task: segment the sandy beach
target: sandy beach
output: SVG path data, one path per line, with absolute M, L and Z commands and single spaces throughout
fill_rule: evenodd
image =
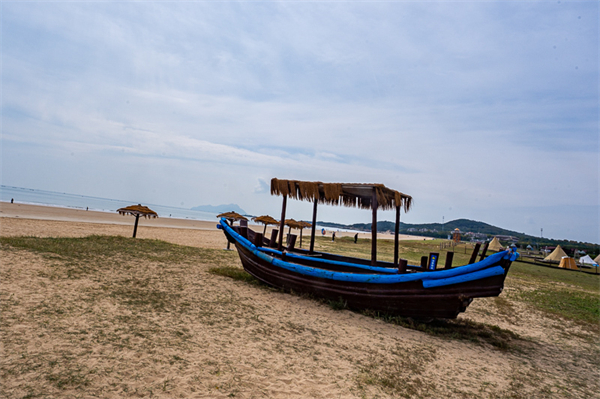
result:
M 508 348 L 499 348 L 487 342 L 438 336 L 347 310 L 337 310 L 317 300 L 210 273 L 215 266 L 241 267 L 236 251 L 222 251 L 227 241 L 213 222 L 160 218 L 139 220 L 138 239 L 156 239 L 186 247 L 146 250 L 134 256 L 104 254 L 79 258 L 69 252 L 51 255 L 3 243 L 1 255 L 2 351 L 1 397 L 11 398 L 32 397 L 64 397 L 259 398 L 391 398 L 396 397 L 449 398 L 560 397 L 588 398 L 598 394 L 598 346 L 593 334 L 575 323 L 565 323 L 533 310 L 520 300 L 519 293 L 533 288 L 526 282 L 513 278 L 500 298 L 477 299 L 457 321 L 467 328 L 508 331 Z M 131 237 L 134 217 L 71 209 L 0 203 L 0 233 L 1 237 L 85 237 L 92 235 Z M 133 245 L 129 239 L 118 245 Z
M 0 220 L 3 235 L 28 235 L 42 237 L 60 236 L 79 237 L 95 234 L 117 235 L 127 237 L 132 235 L 134 219 L 132 216 L 103 212 L 57 207 L 14 203 L 0 202 Z M 216 227 L 218 220 L 212 221 L 205 221 L 160 217 L 158 218 L 140 218 L 137 237 L 142 238 L 160 239 L 169 242 L 182 245 L 211 248 L 222 248 L 226 243 L 224 236 Z M 329 229 L 326 233 L 329 237 L 334 230 L 337 237 L 354 236 L 355 233 Z M 412 240 L 416 239 L 427 240 L 432 238 L 400 234 L 398 240 Z M 393 235 L 385 233 L 378 233 L 378 239 L 393 239 Z M 249 226 L 256 231 L 263 231 L 264 226 L 250 223 Z M 371 233 L 361 232 L 358 238 L 371 238 Z M 310 236 L 310 229 L 304 229 L 303 234 L 305 238 Z M 274 226 L 267 226 L 267 236 L 271 231 Z M 299 234 L 299 230 L 292 230 L 292 234 Z

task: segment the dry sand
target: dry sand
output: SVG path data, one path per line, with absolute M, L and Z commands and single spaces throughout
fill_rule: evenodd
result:
M 68 278 L 60 267 L 60 260 L 23 250 L 2 248 L 1 272 L 2 316 L 1 396 L 9 398 L 32 397 L 161 397 L 320 398 L 403 397 L 459 398 L 598 397 L 598 344 L 591 334 L 578 326 L 545 317 L 515 299 L 525 285 L 507 288 L 500 298 L 476 299 L 461 318 L 510 330 L 522 336 L 511 350 L 500 350 L 490 345 L 440 337 L 388 323 L 347 310 L 337 311 L 317 301 L 207 273 L 212 264 L 167 264 L 126 260 L 106 264 L 106 271 Z M 131 236 L 133 218 L 94 212 L 1 203 L 0 236 L 81 237 L 93 234 Z M 215 222 L 163 219 L 141 220 L 137 237 L 158 239 L 182 245 L 221 250 L 227 243 Z M 178 307 L 154 313 L 121 300 L 134 287 L 147 294 L 171 296 Z M 227 264 L 240 267 L 235 252 L 215 252 Z

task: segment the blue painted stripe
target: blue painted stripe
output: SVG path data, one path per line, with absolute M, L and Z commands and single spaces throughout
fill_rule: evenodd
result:
M 504 269 L 500 266 L 496 266 L 491 268 L 486 269 L 463 275 L 448 278 L 431 280 L 423 280 L 423 284 L 424 288 L 430 288 L 449 285 L 472 281 L 494 276 L 500 275 L 504 275 Z
M 451 269 L 427 272 L 404 274 L 360 274 L 344 272 L 338 272 L 286 262 L 271 256 L 266 253 L 281 254 L 281 252 L 266 248 L 258 248 L 248 240 L 236 232 L 226 223 L 221 223 L 222 227 L 241 245 L 245 247 L 256 256 L 266 262 L 278 267 L 305 275 L 339 281 L 362 283 L 369 283 L 390 284 L 422 280 L 423 282 L 435 280 L 446 280 L 438 282 L 438 286 L 479 279 L 489 277 L 488 273 L 474 273 L 480 270 L 488 268 L 504 258 L 508 259 L 514 255 L 506 251 L 494 254 L 480 262 Z M 501 265 L 490 269 L 496 269 L 491 273 L 505 272 Z M 461 275 L 464 279 L 457 279 Z

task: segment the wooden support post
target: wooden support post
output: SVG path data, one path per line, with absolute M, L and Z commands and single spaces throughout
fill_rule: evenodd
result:
M 239 229 L 240 235 L 245 238 L 248 239 L 248 227 L 242 226 L 240 226 Z
M 269 243 L 269 247 L 273 248 L 277 247 L 277 238 L 279 231 L 280 230 L 274 229 L 271 232 L 270 242 Z
M 427 256 L 422 256 L 421 259 L 421 263 L 420 265 L 422 270 L 427 270 L 427 266 L 428 258 Z
M 135 217 L 134 229 L 133 234 L 133 238 L 137 237 L 136 236 L 138 224 L 140 214 L 136 214 Z
M 287 244 L 287 248 L 290 252 L 291 251 L 294 249 L 297 236 L 298 235 L 295 235 L 289 234 Z
M 452 264 L 454 252 L 447 252 L 445 263 L 445 269 L 450 269 L 452 266 Z
M 394 247 L 394 267 L 398 267 L 399 247 L 399 235 L 400 213 L 400 205 L 396 204 L 396 215 L 395 226 Z
M 482 261 L 484 259 L 489 246 L 489 241 L 486 241 L 483 247 L 480 257 L 480 261 Z
M 476 243 L 472 254 L 470 259 L 469 264 L 473 264 L 475 261 L 480 249 L 481 245 L 480 243 Z
M 287 204 L 287 195 L 284 195 L 283 198 L 282 210 L 280 222 L 279 240 L 278 243 L 278 250 L 281 251 L 283 247 L 283 237 L 285 221 L 286 208 Z
M 313 211 L 312 221 L 311 232 L 311 239 L 309 251 L 310 254 L 314 253 L 314 246 L 316 227 L 317 212 L 317 208 L 318 200 L 316 199 L 314 200 Z
M 404 273 L 406 272 L 408 263 L 407 260 L 403 259 L 400 259 L 398 265 L 399 274 L 400 273 Z
M 255 233 L 254 238 L 254 242 L 253 242 L 256 247 L 261 247 L 264 245 L 263 240 L 263 234 L 259 233 Z
M 378 205 L 377 200 L 376 189 L 377 188 L 373 187 L 372 208 L 372 237 L 371 260 L 371 265 L 376 267 L 377 259 L 377 211 Z

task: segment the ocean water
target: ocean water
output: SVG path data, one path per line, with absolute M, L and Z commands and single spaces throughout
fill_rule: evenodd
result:
M 50 206 L 78 209 L 87 209 L 97 211 L 114 213 L 117 209 L 136 204 L 134 201 L 111 199 L 96 197 L 25 188 L 0 185 L 0 201 L 9 202 L 13 199 L 15 203 Z M 152 204 L 143 204 L 158 213 L 159 217 L 167 217 L 182 219 L 190 219 L 206 221 L 217 221 L 216 213 L 196 211 L 189 209 Z

